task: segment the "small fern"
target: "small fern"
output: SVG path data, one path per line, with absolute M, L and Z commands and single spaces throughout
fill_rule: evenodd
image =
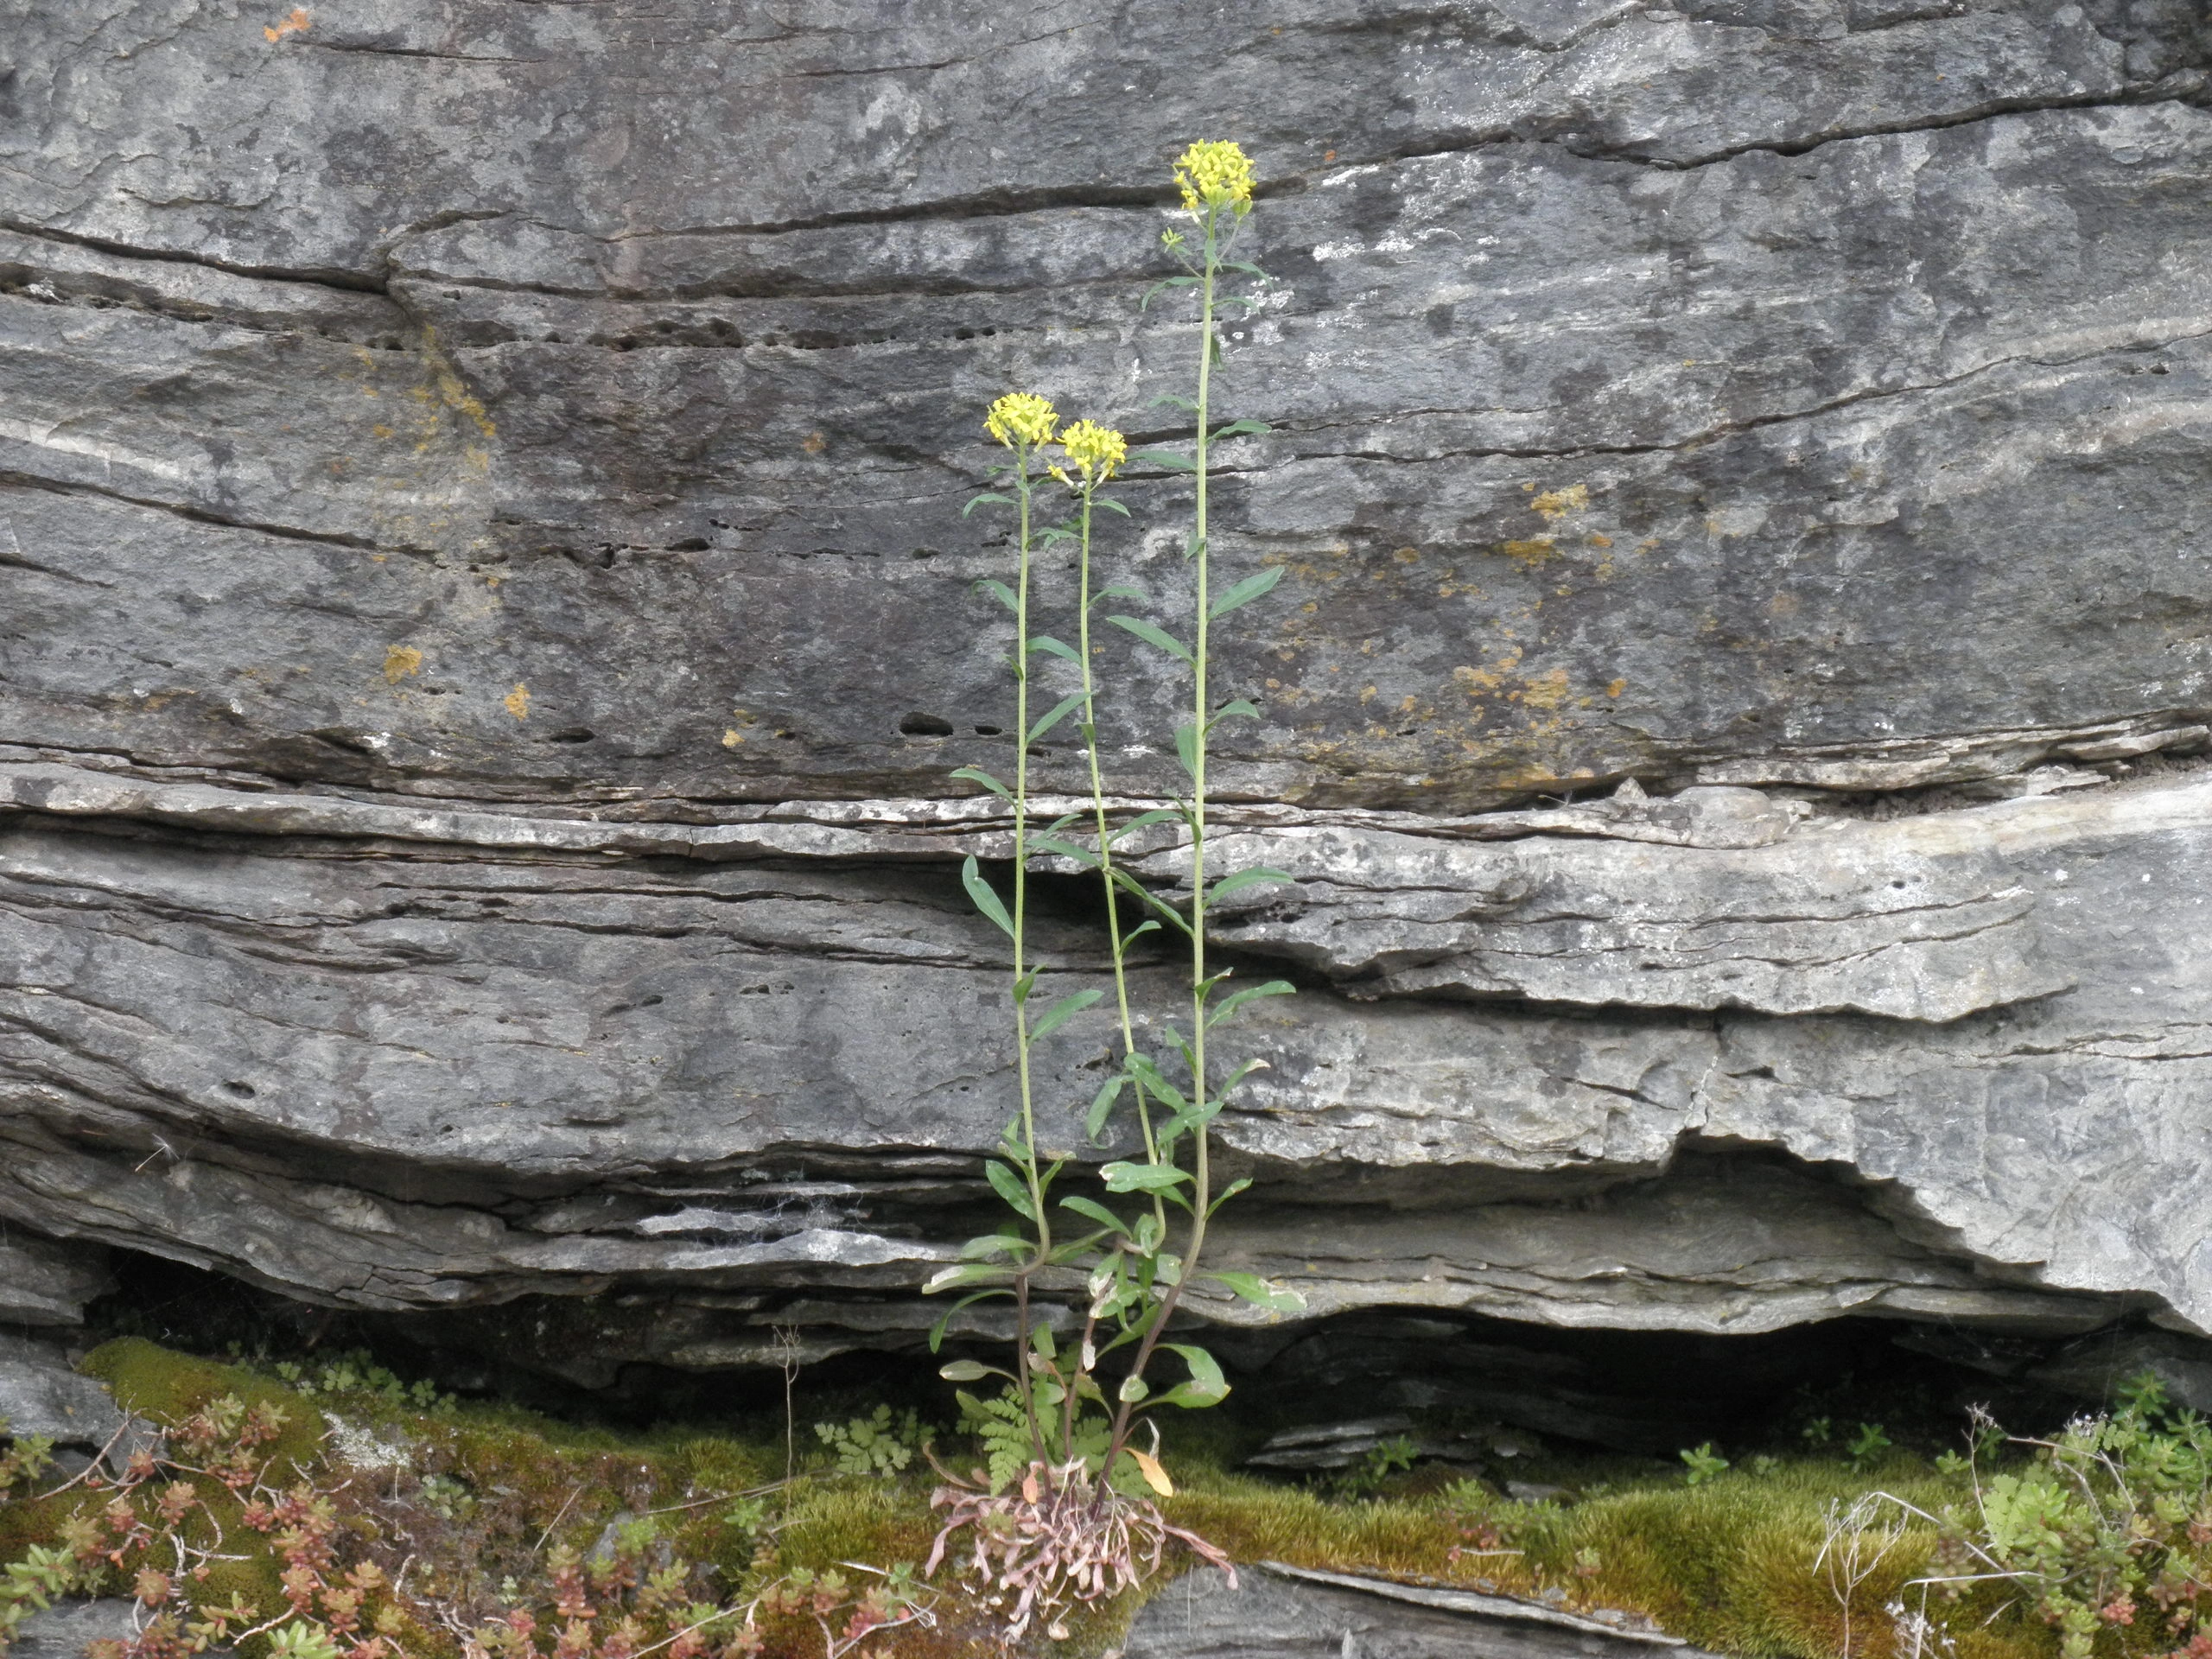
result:
M 870 1416 L 853 1419 L 842 1424 L 820 1422 L 814 1425 L 815 1434 L 834 1452 L 838 1472 L 859 1476 L 891 1476 L 906 1468 L 922 1437 L 917 1414 L 910 1409 L 895 1418 L 889 1405 L 879 1405 Z
M 1002 1493 L 1029 1468 L 1036 1455 L 1026 1411 L 1011 1385 L 1001 1395 L 986 1401 L 963 1390 L 957 1391 L 964 1428 L 974 1436 L 985 1459 L 985 1471 L 991 1493 Z M 1077 1418 L 1069 1447 L 1072 1458 L 1081 1458 L 1087 1475 L 1096 1478 L 1103 1468 L 1111 1438 L 1111 1423 L 1096 1415 L 1083 1414 Z

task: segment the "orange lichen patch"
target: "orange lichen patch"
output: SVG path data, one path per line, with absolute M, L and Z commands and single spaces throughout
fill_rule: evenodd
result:
M 1530 504 L 1532 509 L 1549 521 L 1555 521 L 1570 512 L 1581 512 L 1588 507 L 1589 493 L 1586 485 L 1577 484 L 1562 490 L 1548 492 L 1536 495 Z
M 1624 691 L 1627 683 L 1624 678 L 1617 678 L 1609 683 L 1605 690 L 1605 695 L 1611 698 L 1617 698 Z
M 726 729 L 721 739 L 722 747 L 732 748 L 741 746 L 746 741 L 745 737 L 733 728 Z
M 518 683 L 502 700 L 504 705 L 511 715 L 518 721 L 526 720 L 531 695 L 524 683 Z
M 1502 671 L 1463 665 L 1452 670 L 1452 678 L 1469 696 L 1478 696 L 1497 690 L 1504 684 L 1504 675 Z
M 1548 537 L 1530 539 L 1509 541 L 1503 543 L 1501 550 L 1506 556 L 1532 569 L 1539 567 L 1555 554 L 1555 544 Z
M 309 13 L 304 9 L 295 9 L 290 14 L 273 27 L 264 27 L 264 31 L 265 39 L 270 43 L 276 43 L 288 35 L 306 30 L 309 25 Z
M 826 447 L 826 437 L 819 430 L 810 433 L 802 442 L 801 447 L 809 454 L 819 454 Z
M 1411 546 L 1402 546 L 1394 550 L 1391 557 L 1402 563 L 1417 563 L 1421 556 L 1419 550 Z
M 401 645 L 394 645 L 388 647 L 383 666 L 384 674 L 388 683 L 396 685 L 402 678 L 418 675 L 425 658 L 420 649 Z
M 1568 697 L 1569 677 L 1564 669 L 1555 668 L 1541 674 L 1529 677 L 1523 680 L 1518 698 L 1529 707 L 1548 710 L 1556 709 Z
M 1780 616 L 1794 614 L 1799 608 L 1799 601 L 1796 595 L 1786 592 L 1777 592 L 1770 600 L 1768 607 L 1770 614 Z

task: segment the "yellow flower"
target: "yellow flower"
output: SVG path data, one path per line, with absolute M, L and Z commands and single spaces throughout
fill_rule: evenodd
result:
M 988 435 L 1007 447 L 1036 448 L 1050 442 L 1058 416 L 1049 399 L 1032 393 L 1015 392 L 1001 397 L 990 406 L 984 426 Z
M 1088 482 L 1103 483 L 1111 477 L 1126 457 L 1126 442 L 1122 432 L 1082 419 L 1065 428 L 1060 442 L 1065 456 Z
M 1240 218 L 1250 210 L 1253 187 L 1251 162 L 1236 143 L 1229 142 L 1201 142 L 1192 143 L 1175 164 L 1175 179 L 1181 189 L 1184 207 L 1195 214 L 1211 209 L 1229 208 Z

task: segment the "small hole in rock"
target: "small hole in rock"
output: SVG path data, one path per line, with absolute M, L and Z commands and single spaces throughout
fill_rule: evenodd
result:
M 252 1085 L 239 1080 L 228 1080 L 222 1086 L 226 1091 L 241 1099 L 250 1099 L 256 1096 L 257 1091 Z
M 941 737 L 951 735 L 955 729 L 951 723 L 939 716 L 915 710 L 903 716 L 898 723 L 898 731 L 904 735 Z
M 1002 734 L 1004 729 L 996 726 L 977 725 L 972 728 L 976 734 L 992 737 Z

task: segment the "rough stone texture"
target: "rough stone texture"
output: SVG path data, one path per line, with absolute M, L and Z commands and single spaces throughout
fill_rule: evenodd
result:
M 127 1598 L 107 1598 L 91 1600 L 68 1599 L 29 1615 L 18 1628 L 10 1650 L 16 1659 L 83 1659 L 94 1642 L 127 1641 L 139 1633 L 138 1604 Z M 227 1654 L 229 1649 L 210 1650 Z
M 1216 1569 L 1200 1569 L 1163 1589 L 1139 1612 L 1122 1650 L 1123 1659 L 1703 1659 L 1703 1650 L 1631 1626 L 1623 1615 L 1616 1624 L 1502 1597 L 1401 1585 L 1387 1580 L 1267 1565 L 1242 1569 L 1233 1591 Z
M 117 1468 L 139 1446 L 158 1445 L 158 1433 L 143 1420 L 129 1417 L 114 1402 L 104 1385 L 72 1370 L 60 1347 L 47 1343 L 0 1332 L 0 1420 L 10 1435 L 42 1437 L 78 1455 L 79 1467 L 89 1459 L 83 1455 L 111 1451 Z
M 1007 556 L 960 508 L 983 461 L 978 410 L 1015 385 L 1154 435 L 1193 344 L 1188 319 L 1135 301 L 1159 271 L 1166 159 L 1201 132 L 1242 138 L 1264 180 L 1252 251 L 1278 279 L 1229 342 L 1223 407 L 1275 426 L 1224 448 L 1215 546 L 1224 577 L 1281 563 L 1279 594 L 1224 628 L 1219 688 L 1266 709 L 1225 740 L 1223 855 L 1299 877 L 1219 918 L 1232 959 L 1306 986 L 1246 1027 L 1270 1065 L 1224 1130 L 1258 1184 L 1222 1244 L 1331 1311 L 1414 1306 L 1557 1325 L 1745 1333 L 1857 1313 L 2055 1338 L 2134 1315 L 2212 1331 L 2204 1160 L 2212 662 L 2203 450 L 2212 434 L 2212 36 L 2183 0 L 1701 0 L 1681 11 L 1599 0 L 1395 6 L 1317 0 L 1201 20 L 1176 10 L 811 5 L 790 26 L 721 6 L 552 8 L 341 0 L 295 29 L 223 0 L 82 10 L 0 4 L 0 1219 L 209 1266 L 314 1301 L 398 1313 L 509 1306 L 516 1351 L 584 1382 L 637 1359 L 704 1369 L 758 1361 L 770 1323 L 801 1323 L 815 1349 L 917 1343 L 931 1316 L 912 1289 L 988 1208 L 976 1160 L 1007 1114 L 994 936 L 959 895 L 955 860 L 1005 854 L 1003 820 L 948 774 L 1007 759 L 996 619 L 970 588 Z M 1129 805 L 1166 789 L 1173 686 L 1115 646 L 1108 745 Z M 1138 471 L 1109 561 L 1174 605 L 1181 482 Z M 1070 987 L 1103 969 L 1090 901 L 1070 882 L 1049 894 L 1043 949 Z M 1104 1044 L 1072 1027 L 1049 1055 L 1054 1108 L 1090 1093 Z M 1148 1020 L 1173 1001 L 1162 964 L 1139 976 Z M 1049 788 L 1081 782 L 1065 745 L 1041 761 Z
M 80 1242 L 64 1243 L 29 1236 L 18 1229 L 0 1234 L 0 1324 L 46 1326 L 82 1324 L 86 1304 L 111 1287 L 105 1249 Z

